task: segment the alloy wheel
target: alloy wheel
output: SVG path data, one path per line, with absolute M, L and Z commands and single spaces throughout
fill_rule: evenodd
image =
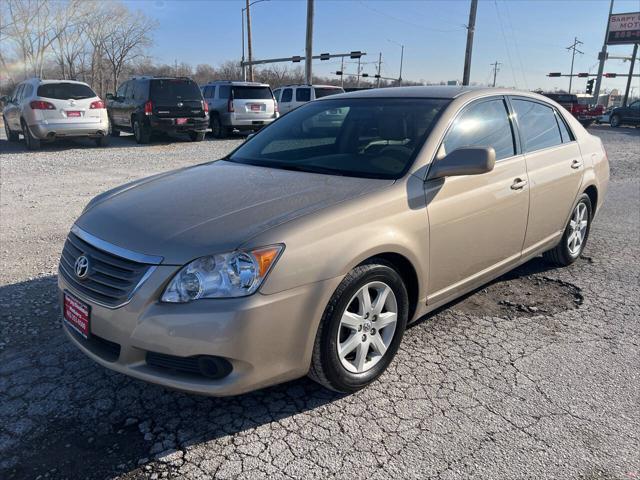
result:
M 569 225 L 570 232 L 567 238 L 567 246 L 570 254 L 574 257 L 578 256 L 581 251 L 586 236 L 588 224 L 588 210 L 586 204 L 582 202 L 578 203 L 573 212 Z
M 391 287 L 385 283 L 377 281 L 368 283 L 359 289 L 351 299 L 342 315 L 337 335 L 338 349 L 338 356 L 343 367 L 351 373 L 362 373 L 372 368 L 383 358 L 393 339 L 398 318 L 398 307 L 396 297 Z

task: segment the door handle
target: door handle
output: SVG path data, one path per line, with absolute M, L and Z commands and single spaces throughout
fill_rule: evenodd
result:
M 577 159 L 574 159 L 571 164 L 571 168 L 575 169 L 579 169 L 583 164 L 583 162 Z
M 519 178 L 516 178 L 510 188 L 513 190 L 520 190 L 524 188 L 527 184 L 528 182 Z

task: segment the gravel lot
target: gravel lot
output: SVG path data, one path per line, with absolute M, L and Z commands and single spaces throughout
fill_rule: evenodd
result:
M 129 137 L 117 139 L 105 150 L 83 142 L 46 145 L 41 152 L 26 152 L 23 145 L 0 140 L 0 251 L 0 478 L 306 478 L 484 478 L 640 479 L 640 129 L 595 127 L 590 130 L 603 138 L 611 160 L 612 180 L 607 201 L 595 223 L 584 257 L 568 269 L 551 269 L 536 259 L 482 290 L 420 321 L 408 331 L 398 356 L 380 382 L 351 396 L 337 396 L 304 379 L 234 398 L 212 399 L 173 392 L 113 373 L 91 362 L 65 340 L 61 331 L 55 287 L 58 258 L 69 227 L 92 195 L 137 177 L 218 158 L 238 144 L 239 140 L 171 143 L 167 141 L 140 147 Z

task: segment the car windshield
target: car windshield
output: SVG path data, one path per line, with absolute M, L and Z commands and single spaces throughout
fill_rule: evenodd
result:
M 348 99 L 343 98 L 311 102 L 285 115 L 234 151 L 226 160 L 234 162 L 283 169 L 359 177 L 397 179 L 406 173 L 442 111 L 449 101 L 445 99 L 413 98 L 392 99 L 388 98 Z
M 249 99 L 253 100 L 256 99 L 272 99 L 272 95 L 271 91 L 269 87 L 239 86 L 233 86 L 233 98 L 238 100 Z
M 340 88 L 315 87 L 314 90 L 316 99 L 322 98 L 328 96 L 337 94 L 342 93 L 344 93 L 344 89 Z
M 92 98 L 97 96 L 93 90 L 87 85 L 72 83 L 47 83 L 39 86 L 37 90 L 37 94 L 39 97 L 64 100 L 71 99 L 79 100 L 80 99 Z
M 200 90 L 194 81 L 186 79 L 163 79 L 161 80 L 152 80 L 150 88 L 150 98 L 158 102 L 182 100 L 201 100 L 202 96 Z

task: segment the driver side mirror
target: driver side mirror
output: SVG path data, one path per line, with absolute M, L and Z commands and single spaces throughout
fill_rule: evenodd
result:
M 434 165 L 431 166 L 427 179 L 435 179 L 450 176 L 477 175 L 492 171 L 495 165 L 495 150 L 492 148 L 472 147 L 465 147 L 454 150 L 444 157 L 436 160 Z
M 6 95 L 5 95 L 1 97 L 0 98 L 0 102 L 3 102 L 1 103 L 6 104 L 10 102 L 10 97 Z
M 113 93 L 106 93 L 105 98 L 108 100 L 112 100 L 112 101 L 116 99 L 116 98 Z

